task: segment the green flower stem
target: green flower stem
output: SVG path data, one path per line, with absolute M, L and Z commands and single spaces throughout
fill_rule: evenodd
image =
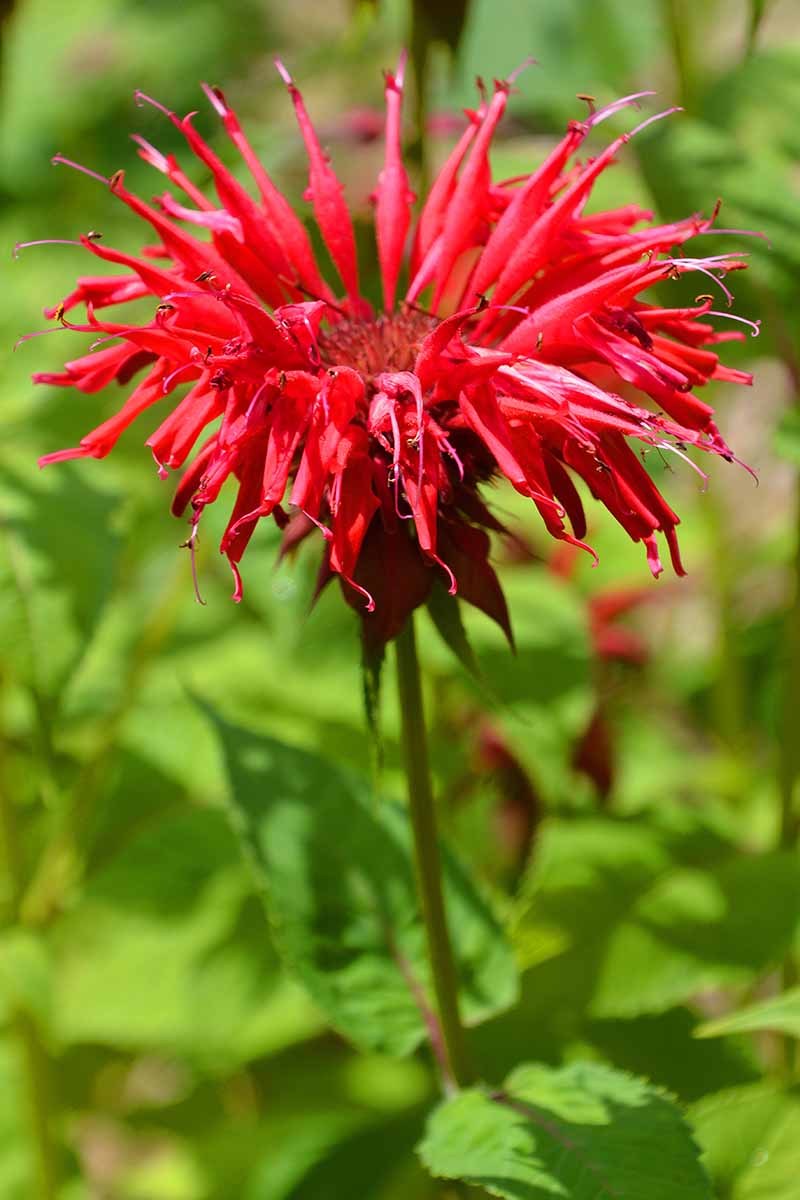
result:
M 31 1143 L 33 1152 L 35 1185 L 31 1195 L 36 1200 L 55 1200 L 59 1193 L 60 1154 L 54 1131 L 55 1103 L 53 1099 L 50 1062 L 35 1021 L 28 1012 L 20 1011 L 12 1019 L 11 1027 L 15 1032 L 19 1047 L 25 1087 Z
M 457 974 L 447 924 L 442 887 L 442 868 L 430 774 L 421 685 L 413 621 L 411 616 L 396 641 L 396 651 L 403 751 L 410 814 L 413 832 L 417 882 L 428 948 L 446 1069 L 446 1083 L 460 1087 L 468 1085 L 473 1078 L 466 1054 L 464 1033 L 459 1011 Z
M 796 543 L 794 555 L 790 602 L 785 631 L 785 678 L 782 703 L 781 725 L 778 750 L 779 754 L 778 771 L 781 801 L 780 845 L 783 849 L 795 846 L 798 833 L 798 818 L 795 795 L 800 777 L 800 739 L 798 735 L 798 714 L 800 710 L 800 480 L 798 480 L 796 504 Z
M 37 1023 L 31 1014 L 21 1008 L 11 1014 L 10 1027 L 17 1041 L 25 1100 L 27 1108 L 34 1175 L 34 1186 L 30 1196 L 36 1200 L 56 1200 L 59 1190 L 60 1154 L 54 1130 L 55 1113 L 48 1055 L 41 1038 Z M 6 786 L 5 778 L 0 777 L 0 836 L 9 891 L 9 925 L 17 925 L 24 884 L 24 869 L 16 818 L 16 806 Z
M 667 31 L 671 42 L 673 63 L 678 83 L 680 103 L 686 108 L 691 110 L 694 98 L 694 65 L 692 57 L 690 19 L 691 14 L 685 0 L 662 0 L 661 6 Z
M 785 671 L 778 745 L 778 777 L 780 800 L 779 848 L 789 850 L 796 848 L 798 836 L 797 790 L 800 779 L 800 742 L 797 725 L 800 708 L 800 477 L 797 482 L 796 511 L 796 543 L 794 556 L 789 609 L 786 622 L 784 645 Z M 788 1035 L 783 1038 L 783 1057 L 785 1073 L 791 1078 L 796 1074 L 798 1065 L 798 1044 L 796 1039 Z M 795 987 L 800 979 L 796 957 L 790 952 L 782 965 L 782 986 L 785 991 Z

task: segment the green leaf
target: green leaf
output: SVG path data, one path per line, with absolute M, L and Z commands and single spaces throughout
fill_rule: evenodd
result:
M 443 1103 L 433 1114 L 418 1152 L 434 1176 L 463 1180 L 507 1200 L 546 1200 L 554 1196 L 578 1200 L 701 1200 L 710 1198 L 711 1190 L 698 1161 L 698 1152 L 680 1112 L 663 1094 L 642 1081 L 597 1064 L 574 1063 L 562 1069 L 526 1064 L 513 1071 L 501 1092 L 493 1094 L 472 1088 Z
M 798 1193 L 798 1147 L 800 1143 L 800 1098 L 796 1090 L 785 1092 L 770 1084 L 755 1084 L 746 1087 L 731 1089 L 706 1097 L 691 1108 L 689 1115 L 703 1154 L 703 1161 L 719 1194 L 729 1200 L 796 1200 Z
M 800 1038 L 800 986 L 760 1003 L 752 1005 L 718 1019 L 704 1023 L 695 1030 L 695 1037 L 708 1038 L 740 1033 L 766 1030 L 783 1033 Z
M 431 590 L 427 603 L 428 611 L 435 626 L 444 641 L 459 661 L 472 676 L 479 677 L 480 669 L 465 629 L 457 596 L 452 596 L 438 579 Z
M 112 591 L 121 553 L 121 540 L 110 529 L 109 516 L 118 497 L 90 486 L 74 468 L 48 476 L 17 477 L 4 463 L 1 499 L 6 517 L 0 549 L 0 573 L 5 591 L 10 588 L 14 603 L 0 612 L 0 635 L 8 649 L 8 662 L 25 681 L 34 682 L 44 694 L 57 694 L 89 645 Z M 75 527 L 93 530 L 92 537 L 75 538 Z
M 320 1019 L 299 989 L 283 976 L 271 946 L 267 925 L 223 813 L 185 807 L 149 824 L 88 880 L 76 905 L 61 918 L 54 931 L 56 993 L 54 1007 L 54 1029 L 61 1042 L 110 1044 L 127 1050 L 148 1049 L 177 1052 L 211 1067 L 235 1065 L 249 1057 L 282 1049 L 319 1031 Z
M 330 1200 L 330 1196 L 352 1196 L 364 1200 L 381 1200 L 397 1177 L 405 1179 L 411 1167 L 418 1178 L 408 1179 L 403 1195 L 418 1196 L 426 1184 L 420 1166 L 414 1161 L 413 1150 L 421 1132 L 424 1114 L 422 1109 L 401 1113 L 379 1123 L 372 1121 L 335 1145 L 309 1170 L 300 1183 L 287 1194 L 286 1200 Z M 265 1200 L 271 1194 L 254 1189 L 254 1200 Z
M 436 671 L 453 679 L 453 686 L 462 691 L 469 706 L 490 707 L 509 748 L 524 766 L 544 800 L 560 805 L 567 790 L 574 786 L 574 776 L 568 765 L 574 741 L 586 727 L 593 703 L 591 670 L 585 606 L 574 592 L 542 568 L 515 568 L 504 573 L 503 588 L 513 617 L 516 653 L 510 653 L 506 636 L 500 627 L 471 605 L 462 605 L 461 614 L 466 636 L 478 662 L 479 678 L 465 677 L 440 637 L 424 622 L 419 626 L 421 659 Z M 517 503 L 512 494 L 502 493 L 503 510 Z M 448 748 L 433 743 L 434 763 Z M 530 521 L 530 515 L 522 505 L 511 511 Z
M 529 881 L 530 906 L 518 932 L 520 945 L 536 944 L 537 931 L 544 930 L 554 946 L 554 930 L 567 940 L 562 954 L 532 965 L 532 975 L 543 974 L 560 991 L 553 999 L 566 1010 L 596 1018 L 629 1018 L 664 1011 L 708 988 L 751 982 L 757 974 L 778 962 L 791 942 L 800 912 L 800 863 L 791 853 L 742 856 L 710 830 L 662 831 L 639 820 L 587 819 L 546 824 L 542 834 L 536 868 Z
M 277 947 L 331 1023 L 360 1047 L 406 1055 L 425 1038 L 425 1025 L 409 985 L 409 977 L 431 995 L 424 935 L 416 896 L 406 811 L 391 802 L 375 800 L 365 782 L 339 771 L 323 759 L 215 719 L 229 767 L 234 825 L 252 862 L 272 922 Z M 446 853 L 444 887 L 460 978 L 462 1009 L 467 1022 L 478 1022 L 512 1004 L 518 987 L 512 953 L 493 914 L 459 864 Z
M 692 1102 L 711 1092 L 752 1082 L 760 1077 L 761 1069 L 755 1054 L 749 1045 L 718 1040 L 698 1042 L 693 1038 L 696 1028 L 697 1015 L 685 1005 L 662 1013 L 624 1020 L 593 1021 L 588 1024 L 585 1036 L 592 1046 L 599 1050 L 604 1060 L 634 1074 L 642 1074 L 687 1102 Z

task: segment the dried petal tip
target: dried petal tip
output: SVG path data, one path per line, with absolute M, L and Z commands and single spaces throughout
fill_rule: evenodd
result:
M 223 118 L 228 114 L 229 110 L 222 90 L 215 86 L 211 86 L 202 82 L 201 87 L 207 98 L 219 116 Z
M 295 87 L 294 82 L 287 68 L 280 58 L 274 58 L 274 64 L 283 82 L 291 89 Z

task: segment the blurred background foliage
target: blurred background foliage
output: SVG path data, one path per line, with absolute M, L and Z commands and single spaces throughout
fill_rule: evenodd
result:
M 381 72 L 407 43 L 424 86 L 409 107 L 407 137 L 418 175 L 432 171 L 450 143 L 460 107 L 475 104 L 474 75 L 503 76 L 530 52 L 539 64 L 521 77 L 494 158 L 498 178 L 529 170 L 590 93 L 602 101 L 648 87 L 686 110 L 634 141 L 598 189 L 597 206 L 641 201 L 669 219 L 724 202 L 721 225 L 764 231 L 770 240 L 715 238 L 715 251 L 746 242 L 752 269 L 736 279 L 737 313 L 763 322 L 761 336 L 732 348 L 731 360 L 757 374 L 753 391 L 717 385 L 712 396 L 727 438 L 761 479 L 758 488 L 738 466 L 713 462 L 707 494 L 688 470 L 672 469 L 665 490 L 683 518 L 688 580 L 648 580 L 641 551 L 603 520 L 590 530 L 600 568 L 556 550 L 518 496 L 496 497 L 516 537 L 495 547 L 519 646 L 514 659 L 482 616 L 466 615 L 483 680 L 469 677 L 424 617 L 421 623 L 437 786 L 448 836 L 480 877 L 489 909 L 473 921 L 478 960 L 493 921 L 505 926 L 521 977 L 521 1002 L 474 1033 L 482 1072 L 496 1081 L 523 1056 L 555 1065 L 581 1055 L 647 1076 L 687 1105 L 721 1198 L 796 1200 L 800 1097 L 791 1087 L 799 1008 L 769 1009 L 782 982 L 791 989 L 800 929 L 800 880 L 794 807 L 800 742 L 798 567 L 800 172 L 800 16 L 795 1 L 443 0 L 173 2 L 150 0 L 20 0 L 3 6 L 0 227 L 10 256 L 0 305 L 4 325 L 0 630 L 5 931 L 0 937 L 0 1194 L 10 1200 L 57 1194 L 67 1200 L 319 1200 L 346 1195 L 382 1200 L 440 1195 L 411 1155 L 437 1089 L 424 1051 L 398 1059 L 377 1043 L 360 1055 L 326 1024 L 334 1002 L 314 995 L 315 948 L 292 942 L 306 990 L 282 971 L 255 887 L 222 811 L 233 769 L 203 704 L 236 727 L 306 749 L 366 780 L 372 768 L 363 715 L 356 620 L 332 587 L 309 615 L 316 549 L 275 568 L 276 537 L 263 526 L 247 556 L 244 603 L 231 606 L 228 571 L 214 550 L 222 516 L 210 509 L 199 559 L 205 608 L 194 602 L 183 540 L 136 427 L 108 460 L 36 470 L 37 455 L 78 441 L 118 400 L 30 386 L 29 376 L 83 352 L 83 339 L 68 332 L 12 347 L 69 289 L 84 263 L 69 246 L 33 247 L 11 263 L 13 243 L 101 229 L 110 243 L 136 250 L 140 229 L 92 179 L 48 165 L 56 151 L 109 175 L 120 167 L 146 196 L 157 186 L 125 135 L 132 130 L 177 153 L 177 134 L 152 110 L 133 106 L 136 87 L 180 111 L 202 108 L 201 125 L 228 162 L 230 151 L 197 89 L 200 79 L 224 86 L 265 162 L 299 203 L 305 160 L 271 58 L 279 51 L 298 78 L 357 212 L 364 265 L 370 260 L 369 196 L 380 160 Z M 301 864 L 330 850 L 344 880 L 351 827 L 346 811 L 329 804 L 320 838 L 288 847 Z M 382 711 L 385 791 L 398 791 L 397 723 L 389 668 Z M 491 969 L 497 1009 L 508 1006 L 515 989 L 502 953 Z M 727 1013 L 763 1001 L 768 1014 L 728 1029 Z M 309 796 L 328 794 L 326 769 L 308 775 Z M 474 1018 L 489 1016 L 477 975 Z

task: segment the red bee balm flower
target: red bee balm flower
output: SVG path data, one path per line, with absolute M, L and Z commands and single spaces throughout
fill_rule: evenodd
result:
M 202 513 L 232 475 L 239 488 L 221 545 L 241 594 L 239 563 L 260 518 L 272 516 L 283 530 L 286 549 L 318 526 L 326 540 L 322 580 L 338 573 L 348 600 L 362 611 L 367 638 L 378 646 L 398 633 L 409 613 L 425 600 L 436 576 L 509 630 L 505 600 L 489 560 L 489 531 L 502 529 L 481 498 L 481 485 L 503 476 L 536 506 L 552 537 L 583 546 L 586 524 L 575 476 L 644 547 L 654 576 L 662 570 L 656 536 L 663 532 L 676 572 L 683 574 L 675 536 L 678 520 L 626 439 L 681 455 L 691 446 L 733 458 L 712 420 L 713 412 L 691 390 L 712 378 L 751 383 L 751 376 L 722 366 L 708 345 L 745 335 L 714 330 L 711 298 L 674 310 L 639 298 L 650 286 L 695 270 L 709 277 L 731 298 L 721 276 L 744 265 L 739 256 L 677 257 L 674 247 L 711 230 L 715 214 L 659 226 L 637 205 L 586 214 L 593 183 L 633 136 L 663 112 L 616 139 L 595 158 L 574 161 L 592 128 L 646 94 L 631 95 L 570 124 L 564 138 L 528 176 L 495 182 L 488 153 L 514 78 L 496 83 L 491 98 L 483 97 L 420 206 L 411 238 L 413 196 L 400 152 L 403 64 L 386 78 L 385 158 L 373 199 L 384 310 L 377 315 L 361 292 L 353 227 L 345 200 L 293 80 L 279 62 L 309 159 L 308 200 L 345 296 L 322 276 L 303 223 L 267 174 L 219 89 L 204 90 L 251 173 L 260 197 L 255 201 L 196 131 L 191 120 L 163 110 L 214 179 L 218 204 L 198 189 L 175 161 L 137 136 L 140 156 L 165 175 L 174 187 L 149 205 L 126 189 L 122 171 L 102 182 L 155 230 L 159 242 L 137 257 L 106 247 L 91 233 L 79 240 L 89 253 L 122 269 L 119 274 L 86 276 L 49 316 L 115 343 L 66 364 L 64 373 L 37 375 L 36 380 L 92 392 L 142 376 L 120 411 L 70 449 L 44 456 L 40 463 L 107 455 L 125 428 L 184 383 L 192 386 L 147 439 L 161 475 L 185 467 L 172 506 L 177 515 L 190 508 L 192 549 Z M 99 318 L 99 311 L 147 295 L 157 300 L 154 318 L 140 327 Z M 615 385 L 638 389 L 659 411 L 653 411 L 612 390 Z M 73 325 L 64 316 L 83 303 L 86 323 Z

